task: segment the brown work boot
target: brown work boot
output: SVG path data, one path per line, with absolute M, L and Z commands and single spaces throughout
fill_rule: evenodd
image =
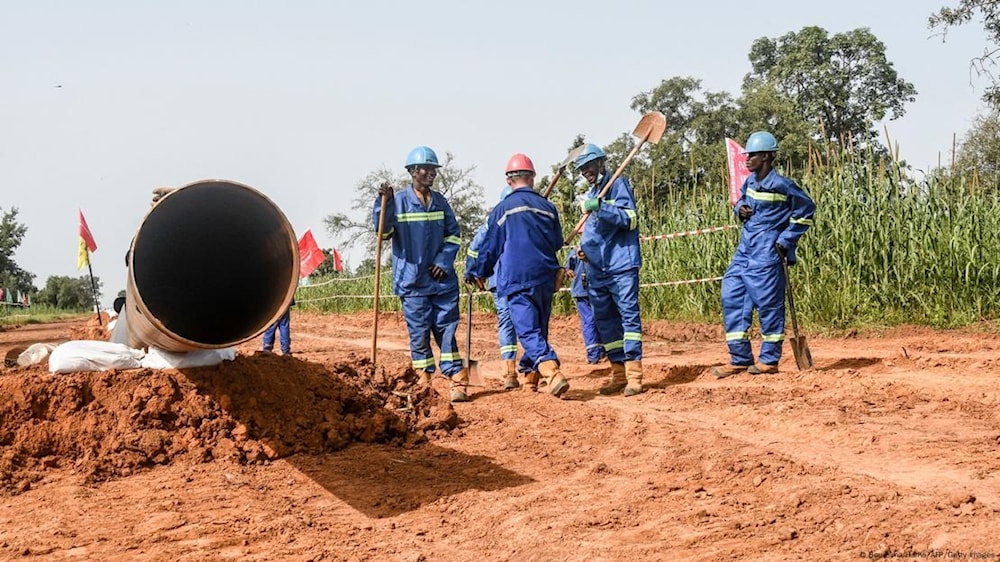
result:
M 505 359 L 503 361 L 505 368 L 504 390 L 514 390 L 520 387 L 520 383 L 518 382 L 517 363 L 515 359 Z
M 462 370 L 452 376 L 451 379 L 450 394 L 451 402 L 455 403 L 460 402 L 468 402 L 469 398 L 467 394 L 467 385 L 469 381 L 468 369 L 464 368 Z
M 642 392 L 642 364 L 641 360 L 625 362 L 625 372 L 627 381 L 627 385 L 624 390 L 623 395 L 626 397 L 637 395 Z
M 525 375 L 524 390 L 530 392 L 537 392 L 540 379 L 540 374 L 537 372 L 532 372 Z
M 427 371 L 420 371 L 418 377 L 418 384 L 422 386 L 426 386 L 428 387 L 432 386 L 432 382 L 433 374 Z
M 734 365 L 730 364 L 723 367 L 717 367 L 712 370 L 713 374 L 718 378 L 721 379 L 745 372 L 748 370 L 748 366 L 742 365 Z
M 599 393 L 606 396 L 615 394 L 625 389 L 627 384 L 626 373 L 626 364 L 613 362 L 610 364 L 611 372 L 611 377 L 609 381 L 599 389 Z
M 544 377 L 547 385 L 547 391 L 555 397 L 559 397 L 569 389 L 569 383 L 560 372 L 558 362 L 554 360 L 549 360 L 541 363 L 538 366 L 540 374 Z
M 778 365 L 758 364 L 755 363 L 747 369 L 747 372 L 752 375 L 769 374 L 773 374 L 778 373 Z

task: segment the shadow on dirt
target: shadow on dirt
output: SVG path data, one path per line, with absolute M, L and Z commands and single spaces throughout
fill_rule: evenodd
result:
M 426 444 L 413 449 L 407 449 L 375 444 L 353 444 L 340 452 L 324 455 L 296 455 L 285 460 L 332 494 L 370 518 L 392 517 L 416 509 L 445 497 L 473 490 L 492 491 L 533 483 L 534 479 L 514 472 L 494 463 L 487 457 L 465 454 L 431 444 Z
M 878 358 L 844 358 L 824 367 L 815 369 L 818 371 L 830 371 L 848 369 L 861 369 L 882 363 L 882 359 Z

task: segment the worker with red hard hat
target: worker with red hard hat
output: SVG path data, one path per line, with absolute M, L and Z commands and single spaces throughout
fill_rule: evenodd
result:
M 483 285 L 485 279 L 496 273 L 497 294 L 507 299 L 516 334 L 524 353 L 517 368 L 527 376 L 525 387 L 529 390 L 537 390 L 540 377 L 544 377 L 547 392 L 559 398 L 569 389 L 569 383 L 561 373 L 558 356 L 548 341 L 549 326 L 556 274 L 561 268 L 557 254 L 564 242 L 558 209 L 534 189 L 535 169 L 529 157 L 519 152 L 510 157 L 505 172 L 512 192 L 493 209 L 487 222 L 487 232 L 475 258 L 466 274 L 466 281 Z

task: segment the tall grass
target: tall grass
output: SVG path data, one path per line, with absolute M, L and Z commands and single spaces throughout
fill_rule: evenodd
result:
M 814 329 L 884 326 L 912 323 L 945 328 L 1000 318 L 1000 198 L 995 191 L 969 189 L 961 179 L 918 184 L 907 179 L 892 162 L 873 154 L 834 151 L 811 163 L 808 170 L 787 173 L 812 196 L 817 205 L 815 224 L 798 243 L 798 264 L 791 269 L 801 320 Z M 722 276 L 738 243 L 739 231 L 735 229 L 698 236 L 643 242 L 642 284 Z M 722 176 L 714 182 L 657 196 L 655 208 L 639 195 L 642 235 L 664 234 L 735 223 Z M 699 284 L 642 288 L 640 298 L 644 319 L 721 322 L 720 281 Z M 371 310 L 373 282 L 371 278 L 300 289 L 298 297 L 304 308 L 333 312 Z M 576 311 L 567 293 L 561 293 L 553 304 L 556 314 L 570 314 Z M 399 310 L 398 299 L 386 295 L 381 302 L 381 310 Z M 384 267 L 381 293 L 391 296 L 391 278 Z M 475 299 L 476 308 L 492 308 L 492 300 L 486 295 Z M 577 217 L 564 217 L 568 229 Z

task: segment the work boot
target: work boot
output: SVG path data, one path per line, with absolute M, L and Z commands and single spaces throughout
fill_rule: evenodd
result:
M 503 361 L 506 373 L 504 383 L 504 390 L 514 390 L 520 387 L 520 383 L 518 382 L 517 363 L 515 359 L 505 359 Z
M 463 369 L 451 377 L 450 397 L 452 403 L 463 402 L 468 402 L 469 398 L 467 394 L 467 385 L 469 381 L 468 369 L 464 368 Z
M 534 372 L 527 373 L 525 376 L 524 390 L 530 392 L 537 392 L 540 379 L 540 373 L 532 371 Z
M 559 397 L 569 389 L 569 383 L 560 372 L 558 362 L 554 360 L 549 360 L 543 362 L 538 365 L 539 372 L 545 379 L 547 386 L 547 391 L 555 397 Z
M 432 386 L 432 382 L 433 374 L 427 371 L 420 371 L 419 375 L 418 384 L 422 386 L 426 386 L 428 387 Z
M 627 386 L 626 371 L 626 367 L 624 363 L 619 363 L 613 362 L 610 364 L 611 370 L 611 379 L 603 386 L 599 389 L 599 393 L 606 396 L 615 394 L 623 390 Z
M 713 373 L 717 378 L 721 379 L 745 372 L 748 370 L 748 366 L 744 365 L 734 365 L 730 364 L 723 367 L 717 367 L 712 370 Z
M 751 366 L 746 371 L 752 375 L 769 374 L 778 373 L 778 365 L 776 364 L 771 365 L 767 364 L 755 364 Z
M 627 385 L 624 390 L 623 395 L 626 397 L 637 395 L 642 392 L 642 360 L 626 361 L 625 366 Z

